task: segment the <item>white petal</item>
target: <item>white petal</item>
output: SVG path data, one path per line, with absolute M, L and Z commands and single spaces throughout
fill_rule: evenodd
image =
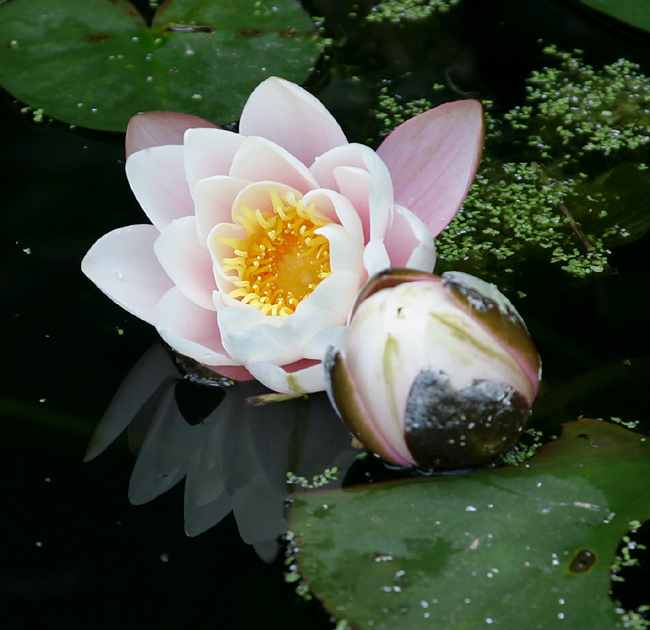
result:
M 302 193 L 298 190 L 285 182 L 276 182 L 268 180 L 261 180 L 252 183 L 243 188 L 232 204 L 232 210 L 231 217 L 227 220 L 231 221 L 233 216 L 238 213 L 238 209 L 240 205 L 246 206 L 252 210 L 258 209 L 262 212 L 274 212 L 274 206 L 271 199 L 270 192 L 272 187 L 281 198 L 290 193 L 294 195 L 298 202 L 302 197 Z
M 184 295 L 204 309 L 215 310 L 212 295 L 216 287 L 211 256 L 207 250 L 199 246 L 195 217 L 191 216 L 176 220 L 164 230 L 154 244 L 154 250 L 161 264 L 167 273 Z
M 83 272 L 109 297 L 124 309 L 147 322 L 152 323 L 155 309 L 163 296 L 174 284 L 164 271 L 154 253 L 154 242 L 159 236 L 159 231 L 152 225 L 135 225 L 117 229 L 101 237 L 91 248 L 83 259 L 81 267 Z
M 371 276 L 391 266 L 391 262 L 384 244 L 383 239 L 376 239 L 370 241 L 366 246 L 364 253 L 364 265 L 369 276 Z
M 359 290 L 365 281 L 365 277 L 353 271 L 344 270 L 333 273 L 322 281 L 309 296 L 300 303 L 296 310 L 296 315 L 307 315 L 313 319 L 315 324 L 321 320 L 325 323 L 318 329 L 315 325 L 309 338 L 329 326 L 341 325 L 345 323 L 354 300 Z
M 325 386 L 322 365 L 319 363 L 292 373 L 287 372 L 284 368 L 268 363 L 254 363 L 247 366 L 249 370 L 254 377 L 268 388 L 281 393 L 298 395 L 320 391 L 324 390 Z
M 283 364 L 291 363 L 301 358 L 301 349 L 306 339 L 312 336 L 309 325 L 314 325 L 316 320 L 308 321 L 309 317 L 298 317 L 294 314 L 287 317 L 266 316 L 256 309 L 243 305 L 237 306 L 217 307 L 222 340 L 224 347 L 237 362 L 247 367 L 250 362 L 265 361 Z M 321 322 L 319 330 L 324 326 Z
M 184 139 L 184 161 L 189 189 L 194 195 L 194 187 L 199 180 L 220 175 L 224 176 L 229 174 L 230 169 L 234 155 L 246 138 L 242 135 L 222 129 L 190 129 L 185 132 Z
M 271 77 L 260 84 L 249 97 L 241 115 L 239 129 L 242 134 L 262 136 L 282 146 L 307 166 L 311 165 L 316 157 L 337 146 L 347 143 L 344 133 L 334 118 L 319 100 L 295 84 L 277 77 Z
M 229 175 L 233 177 L 255 181 L 275 181 L 291 186 L 303 193 L 318 187 L 317 183 L 306 166 L 282 147 L 264 138 L 254 136 L 246 138 L 238 150 L 233 159 Z
M 389 169 L 377 153 L 368 147 L 357 143 L 351 143 L 333 149 L 318 157 L 310 169 L 321 187 L 337 190 L 338 185 L 334 172 L 338 167 L 353 167 L 367 171 L 371 178 L 380 189 L 381 194 L 388 200 L 393 201 L 393 186 Z
M 364 248 L 363 243 L 356 239 L 339 224 L 331 223 L 315 230 L 315 234 L 321 234 L 327 238 L 329 242 L 330 260 L 330 266 L 332 273 L 336 273 L 340 271 L 349 270 L 360 276 L 365 273 L 363 266 L 363 252 Z
M 303 354 L 306 359 L 323 360 L 327 349 L 331 346 L 338 348 L 342 348 L 345 341 L 346 326 L 333 326 L 314 336 L 303 348 Z
M 216 313 L 203 308 L 186 298 L 178 287 L 173 287 L 163 298 L 157 308 L 154 319 L 154 325 L 163 339 L 175 350 L 205 365 L 215 367 L 241 365 L 229 357 L 221 341 Z
M 314 204 L 319 213 L 333 222 L 340 223 L 351 236 L 362 243 L 364 239 L 362 226 L 360 218 L 351 201 L 336 191 L 321 188 L 308 192 L 303 199 L 303 205 L 308 206 Z
M 201 180 L 197 183 L 194 189 L 198 235 L 201 246 L 207 247 L 210 233 L 215 225 L 231 221 L 235 199 L 244 188 L 251 183 L 250 181 L 224 176 L 216 176 Z
M 364 229 L 366 241 L 378 238 L 383 238 L 392 219 L 392 199 L 386 198 L 382 191 L 382 186 L 378 186 L 370 174 L 365 170 L 352 167 L 338 167 L 334 173 L 341 193 L 351 201 L 360 216 Z
M 185 177 L 183 157 L 183 147 L 179 145 L 168 145 L 148 148 L 131 154 L 126 163 L 126 175 L 134 195 L 151 222 L 161 231 L 175 219 L 193 214 L 194 206 Z
M 414 214 L 402 206 L 396 205 L 392 224 L 386 234 L 384 241 L 392 267 L 403 267 L 425 271 L 432 272 L 434 268 L 436 257 L 435 247 L 432 235 L 424 223 Z

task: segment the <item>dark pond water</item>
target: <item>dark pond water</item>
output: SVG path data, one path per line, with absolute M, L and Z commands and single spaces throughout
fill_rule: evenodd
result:
M 266 564 L 240 536 L 232 514 L 200 536 L 184 536 L 182 483 L 145 506 L 131 506 L 127 494 L 134 459 L 123 438 L 92 463 L 81 463 L 92 432 L 130 368 L 157 340 L 155 331 L 106 299 L 80 272 L 80 260 L 98 236 L 116 227 L 144 221 L 124 176 L 123 137 L 67 129 L 63 124 L 36 124 L 5 94 L 0 104 L 3 151 L 3 195 L 0 236 L 2 375 L 0 381 L 1 443 L 4 477 L 2 496 L 2 561 L 0 571 L 0 624 L 7 629 L 49 628 L 184 627 L 308 629 L 331 627 L 327 617 L 315 603 L 302 603 L 284 581 L 282 561 Z M 348 41 L 333 57 L 336 68 L 358 69 L 364 80 L 352 84 L 326 68 L 312 81 L 314 89 L 343 125 L 350 139 L 365 141 L 372 126 L 366 118 L 372 90 L 382 78 L 397 78 L 407 97 L 416 97 L 452 65 L 455 81 L 465 92 L 496 100 L 504 110 L 522 101 L 524 76 L 542 65 L 539 38 L 565 49 L 583 48 L 592 64 L 610 63 L 624 54 L 650 70 L 650 38 L 600 21 L 570 3 L 466 0 L 438 27 L 432 20 L 412 27 L 381 26 L 358 33 L 358 22 L 347 17 L 348 3 L 312 1 L 314 12 L 330 18 L 331 35 Z M 596 367 L 627 358 L 648 356 L 648 237 L 615 251 L 611 260 L 618 273 L 582 284 L 542 265 L 530 265 L 524 277 L 529 298 L 518 303 L 542 354 L 551 388 Z M 566 404 L 564 420 L 581 414 L 646 419 L 647 362 L 637 372 L 614 387 L 597 386 L 591 395 Z M 575 349 L 567 361 L 567 342 Z

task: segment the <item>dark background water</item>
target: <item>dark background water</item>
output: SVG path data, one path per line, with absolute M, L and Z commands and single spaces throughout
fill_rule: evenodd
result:
M 80 273 L 80 260 L 100 235 L 118 226 L 144 222 L 124 176 L 123 137 L 68 129 L 57 123 L 35 124 L 6 93 L 0 101 L 3 152 L 0 251 L 2 372 L 0 382 L 0 444 L 4 474 L 1 511 L 0 626 L 7 629 L 114 627 L 325 628 L 330 624 L 317 605 L 301 603 L 284 581 L 281 561 L 267 566 L 240 538 L 232 516 L 196 539 L 183 535 L 182 484 L 148 505 L 131 507 L 126 496 L 133 459 L 122 440 L 89 465 L 81 462 L 91 433 L 128 370 L 157 337 L 154 330 L 111 303 Z M 640 33 L 608 23 L 570 3 L 533 0 L 528 2 L 465 0 L 438 26 L 434 19 L 416 25 L 363 27 L 348 15 L 348 2 L 310 2 L 315 14 L 324 15 L 333 36 L 347 42 L 309 83 L 343 125 L 350 139 L 365 141 L 372 131 L 366 114 L 376 82 L 392 77 L 408 97 L 416 97 L 447 68 L 461 90 L 482 98 L 493 98 L 503 110 L 521 102 L 526 75 L 543 65 L 540 40 L 565 49 L 584 48 L 587 62 L 601 65 L 626 55 L 650 71 L 650 41 Z M 552 385 L 577 376 L 582 367 L 648 355 L 648 237 L 613 252 L 614 275 L 588 283 L 568 282 L 563 273 L 533 266 L 526 273 L 529 297 L 518 304 L 539 345 Z M 566 403 L 567 419 L 577 414 L 645 418 L 644 371 L 640 369 L 613 388 L 599 387 L 589 402 Z M 364 70 L 365 81 L 352 83 L 342 76 L 357 67 Z M 567 361 L 566 339 L 575 345 L 574 363 Z

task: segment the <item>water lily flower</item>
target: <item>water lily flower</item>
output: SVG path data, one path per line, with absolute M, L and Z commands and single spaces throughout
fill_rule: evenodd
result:
M 330 399 L 351 430 L 367 448 L 391 464 L 437 470 L 474 468 L 488 463 L 511 448 L 523 430 L 539 387 L 541 362 L 523 321 L 509 300 L 492 285 L 465 273 L 449 272 L 440 276 L 407 270 L 391 270 L 374 277 L 360 293 L 342 345 L 328 349 L 325 364 Z
M 134 194 L 152 224 L 127 226 L 108 233 L 94 244 L 81 263 L 84 273 L 115 302 L 152 325 L 173 349 L 234 380 L 256 379 L 274 391 L 291 395 L 323 390 L 324 383 L 321 365 L 325 350 L 341 335 L 355 297 L 370 275 L 394 265 L 432 271 L 435 260 L 434 238 L 455 215 L 474 176 L 482 146 L 483 118 L 480 103 L 469 100 L 445 104 L 405 122 L 386 138 L 377 151 L 348 141 L 337 122 L 317 99 L 293 83 L 272 76 L 257 87 L 244 106 L 237 134 L 190 115 L 159 112 L 134 116 L 127 131 L 127 176 Z

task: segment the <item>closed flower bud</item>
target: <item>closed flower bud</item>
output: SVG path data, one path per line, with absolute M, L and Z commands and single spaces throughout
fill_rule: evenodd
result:
M 449 272 L 440 276 L 408 270 L 392 269 L 377 275 L 368 282 L 358 297 L 341 348 L 330 347 L 325 362 L 327 386 L 331 401 L 352 432 L 370 450 L 392 464 L 430 470 L 459 470 L 485 465 L 510 449 L 523 431 L 539 386 L 540 360 L 523 321 L 509 300 L 492 285 L 465 273 Z

